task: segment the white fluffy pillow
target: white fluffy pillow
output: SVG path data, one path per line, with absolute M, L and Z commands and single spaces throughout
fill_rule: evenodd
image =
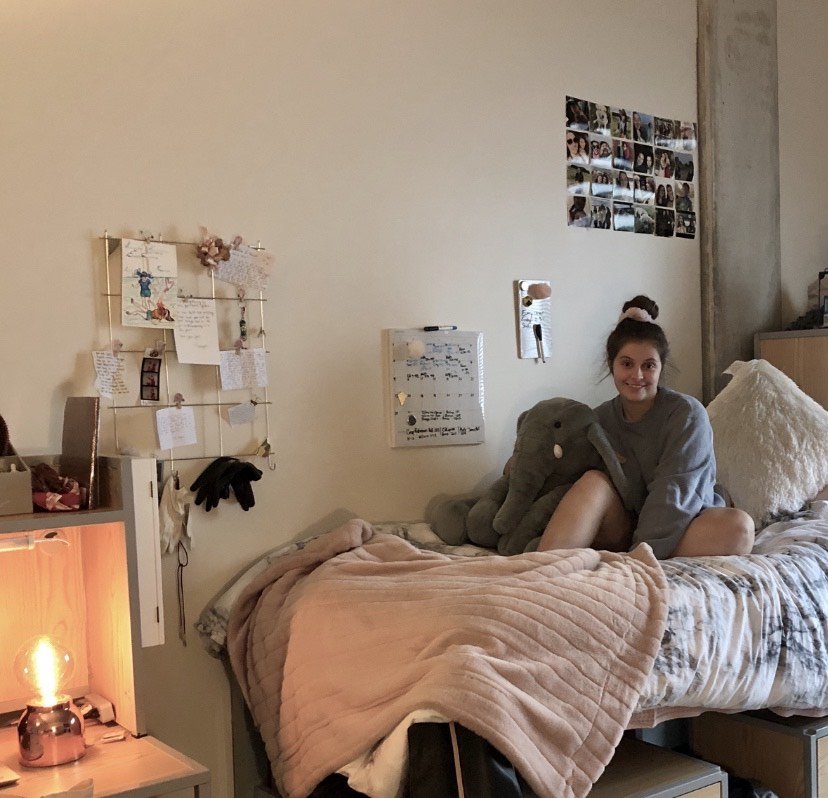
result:
M 719 481 L 729 492 L 734 504 L 750 514 L 759 528 L 774 513 L 798 510 L 828 483 L 828 411 L 807 395 L 786 375 L 764 360 L 753 360 L 748 362 L 736 361 L 725 372 L 733 375 L 732 381 L 710 402 L 707 409 L 713 429 Z

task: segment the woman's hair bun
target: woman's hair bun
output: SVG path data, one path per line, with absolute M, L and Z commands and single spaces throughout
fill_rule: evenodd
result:
M 638 295 L 624 303 L 622 307 L 622 313 L 633 307 L 641 309 L 649 313 L 653 320 L 657 319 L 659 311 L 658 304 L 648 297 L 644 295 Z

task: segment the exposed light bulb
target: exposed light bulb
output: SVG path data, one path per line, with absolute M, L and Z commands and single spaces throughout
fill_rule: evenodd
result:
M 74 660 L 68 649 L 57 639 L 48 635 L 38 635 L 26 641 L 19 650 L 15 658 L 14 669 L 18 678 L 32 693 L 34 703 L 40 706 L 50 706 L 59 702 L 62 689 L 72 675 L 74 668 Z

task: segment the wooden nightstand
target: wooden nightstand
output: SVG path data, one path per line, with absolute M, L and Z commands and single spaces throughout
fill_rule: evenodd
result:
M 26 798 L 40 798 L 44 795 L 65 790 L 86 779 L 93 779 L 95 798 L 106 796 L 123 796 L 127 798 L 149 798 L 179 790 L 192 788 L 195 798 L 210 798 L 210 773 L 208 769 L 150 736 L 136 738 L 125 732 L 125 740 L 106 744 L 96 742 L 105 733 L 120 730 L 112 727 L 96 725 L 87 727 L 85 735 L 88 746 L 85 756 L 77 762 L 46 768 L 27 768 L 18 763 L 17 736 L 15 728 L 5 728 L 0 731 L 0 764 L 6 765 L 19 774 L 21 778 L 16 784 L 0 789 L 0 798 L 4 795 Z
M 801 389 L 824 407 L 828 407 L 828 327 L 810 330 L 761 333 L 755 334 L 754 345 L 755 357 L 765 359 L 796 382 Z
M 781 717 L 769 711 L 746 712 L 748 713 L 726 714 L 707 712 L 691 720 L 691 737 L 693 748 L 702 756 L 721 765 L 737 775 L 761 782 L 784 798 L 828 798 L 828 717 Z

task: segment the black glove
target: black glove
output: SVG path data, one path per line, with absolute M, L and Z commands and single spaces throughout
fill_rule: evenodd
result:
M 233 475 L 235 466 L 241 462 L 236 457 L 219 457 L 207 466 L 190 487 L 191 491 L 196 492 L 195 505 L 204 503 L 205 511 L 209 512 L 213 507 L 217 507 L 220 499 L 228 499 L 230 491 L 230 481 Z
M 205 511 L 209 512 L 213 507 L 217 507 L 220 500 L 229 498 L 231 487 L 242 509 L 246 511 L 255 505 L 255 501 L 250 482 L 260 480 L 263 472 L 252 464 L 233 457 L 219 457 L 207 466 L 191 486 L 189 490 L 196 492 L 195 505 L 204 504 Z
M 248 510 L 255 505 L 255 501 L 251 485 L 251 481 L 258 481 L 262 475 L 262 471 L 249 462 L 241 462 L 235 465 L 230 482 L 237 500 L 244 511 Z

